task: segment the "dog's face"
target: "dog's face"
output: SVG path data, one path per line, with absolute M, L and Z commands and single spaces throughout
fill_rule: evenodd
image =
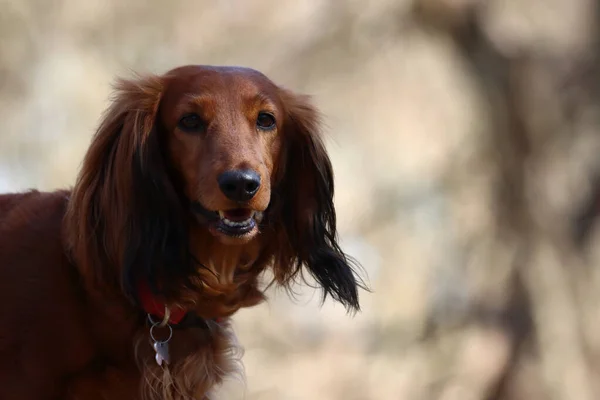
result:
M 270 202 L 275 169 L 281 155 L 282 139 L 282 128 L 285 115 L 277 86 L 260 73 L 249 69 L 237 68 L 208 68 L 184 67 L 172 71 L 160 104 L 158 118 L 165 134 L 169 161 L 182 180 L 182 189 L 191 203 L 192 210 L 199 222 L 223 243 L 233 245 L 247 243 L 259 234 L 259 225 Z
M 358 282 L 353 270 L 353 264 L 337 243 L 333 169 L 321 138 L 319 114 L 308 98 L 278 86 L 256 70 L 232 67 L 184 66 L 160 75 L 119 81 L 114 100 L 102 121 L 87 153 L 69 207 L 69 242 L 86 278 L 109 286 L 118 281 L 125 293 L 136 298 L 136 284 L 143 281 L 174 302 L 187 298 L 189 303 L 212 309 L 211 315 L 222 315 L 255 303 L 258 296 L 257 278 L 264 269 L 271 266 L 276 282 L 288 287 L 304 268 L 311 274 L 325 291 L 350 309 L 358 309 Z

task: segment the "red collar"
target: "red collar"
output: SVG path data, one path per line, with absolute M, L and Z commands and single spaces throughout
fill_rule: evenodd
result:
M 158 317 L 161 321 L 164 318 L 166 309 L 166 304 L 155 297 L 151 291 L 149 285 L 143 281 L 138 286 L 138 296 L 145 313 Z M 188 311 L 178 306 L 169 308 L 170 314 L 168 324 L 178 324 L 183 319 L 187 312 Z

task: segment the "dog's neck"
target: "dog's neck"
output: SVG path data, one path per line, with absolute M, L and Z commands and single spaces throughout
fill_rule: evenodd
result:
M 247 270 L 252 267 L 260 256 L 263 249 L 262 243 L 263 239 L 260 234 L 249 242 L 242 245 L 228 245 L 223 243 L 205 228 L 201 226 L 194 226 L 190 231 L 190 247 L 193 254 L 197 260 L 217 274 L 221 283 L 232 283 L 236 272 Z
M 109 290 L 105 287 L 100 289 L 92 285 L 86 285 L 89 298 L 100 311 L 112 303 L 110 316 L 122 321 L 129 320 L 128 316 L 133 311 L 141 315 L 152 314 L 160 318 L 164 317 L 165 307 L 169 307 L 173 323 L 177 324 L 189 314 L 208 320 L 216 320 L 230 316 L 241 308 L 256 305 L 264 300 L 264 295 L 258 287 L 258 277 L 270 260 L 264 245 L 269 239 L 263 234 L 246 244 L 235 246 L 224 244 L 215 237 L 203 226 L 197 225 L 189 228 L 190 252 L 199 263 L 199 278 L 193 283 L 200 289 L 185 291 L 177 301 L 168 304 L 165 300 L 150 293 L 147 286 L 139 293 L 141 302 L 132 311 L 129 300 L 123 302 L 122 293 L 118 287 Z M 146 303 L 144 307 L 144 291 Z M 75 265 L 79 264 L 74 259 Z
M 180 325 L 182 321 L 208 319 L 217 320 L 230 315 L 240 308 L 254 305 L 263 300 L 263 296 L 257 287 L 257 277 L 266 264 L 261 258 L 262 249 L 260 238 L 244 245 L 233 246 L 222 243 L 205 229 L 201 227 L 195 227 L 190 230 L 190 249 L 194 257 L 199 263 L 202 277 L 198 283 L 201 288 L 208 289 L 202 293 L 187 293 L 188 302 L 183 301 L 179 303 L 168 302 L 158 296 L 154 295 L 146 281 L 139 281 L 137 287 L 138 298 L 143 312 L 160 321 L 167 322 L 172 325 Z

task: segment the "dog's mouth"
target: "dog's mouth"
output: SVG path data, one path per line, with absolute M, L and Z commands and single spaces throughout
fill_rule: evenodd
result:
M 257 225 L 255 217 L 256 212 L 252 210 L 243 208 L 239 208 L 235 209 L 223 211 L 218 211 L 219 219 L 218 223 L 216 227 L 221 232 L 231 236 L 239 236 L 247 234 L 256 228 Z
M 200 203 L 196 202 L 192 206 L 192 210 L 198 215 L 202 216 L 208 225 L 210 230 L 214 233 L 220 233 L 232 237 L 239 237 L 252 235 L 258 231 L 258 225 L 262 219 L 265 213 L 247 208 L 238 208 L 225 210 L 213 211 L 205 209 Z

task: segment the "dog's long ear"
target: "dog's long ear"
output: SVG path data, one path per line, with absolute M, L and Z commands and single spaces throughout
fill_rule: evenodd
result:
M 278 245 L 281 251 L 276 255 L 274 269 L 276 279 L 281 283 L 286 284 L 305 266 L 323 289 L 323 300 L 330 295 L 350 310 L 359 310 L 358 288 L 363 287 L 354 271 L 357 264 L 341 250 L 337 242 L 336 215 L 333 201 L 334 189 L 334 180 L 332 166 L 321 138 L 319 114 L 306 97 L 283 91 L 281 95 L 286 111 L 286 120 L 283 127 L 283 134 L 285 146 L 283 156 L 284 162 L 275 191 L 275 222 L 278 226 Z
M 161 144 L 163 140 L 157 120 L 157 115 L 166 80 L 162 77 L 151 76 L 132 80 L 121 80 L 117 82 L 115 96 L 100 125 L 85 156 L 81 171 L 73 191 L 66 217 L 66 234 L 72 256 L 89 284 L 100 289 L 122 289 L 134 299 L 136 292 L 137 280 L 143 276 L 154 290 L 160 285 L 166 288 L 174 287 L 172 280 L 181 280 L 191 276 L 193 270 L 187 247 L 187 230 L 182 221 L 183 206 L 171 179 Z

